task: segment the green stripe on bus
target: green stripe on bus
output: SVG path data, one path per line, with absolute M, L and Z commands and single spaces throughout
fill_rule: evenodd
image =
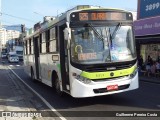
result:
M 137 67 L 136 65 L 134 66 L 131 67 L 131 68 L 120 70 L 111 71 L 103 72 L 87 72 L 83 71 L 81 74 L 81 76 L 82 76 L 89 79 L 100 79 L 111 78 L 123 76 L 132 74 Z
M 57 64 L 57 66 L 60 72 L 60 69 L 61 71 L 60 65 L 61 64 Z

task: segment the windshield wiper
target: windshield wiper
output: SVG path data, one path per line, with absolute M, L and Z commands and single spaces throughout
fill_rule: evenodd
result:
M 116 27 L 113 32 L 111 36 L 110 34 L 111 39 L 115 39 L 113 38 L 115 37 L 117 32 L 121 26 L 121 23 L 118 23 L 116 26 Z
M 95 26 L 94 28 L 92 24 L 88 24 L 96 34 L 98 38 L 99 38 L 103 41 L 104 40 L 103 36 L 99 34 L 97 30 L 96 31 Z

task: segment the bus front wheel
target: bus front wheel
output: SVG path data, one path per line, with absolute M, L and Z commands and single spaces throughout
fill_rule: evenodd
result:
M 34 73 L 32 67 L 31 70 L 31 78 L 33 82 L 37 81 L 35 79 Z
M 60 96 L 64 95 L 63 94 L 63 93 L 60 88 L 60 82 L 58 78 L 58 76 L 55 81 L 55 85 L 56 93 Z

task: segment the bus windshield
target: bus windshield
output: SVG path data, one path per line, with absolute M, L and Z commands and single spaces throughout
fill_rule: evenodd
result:
M 120 62 L 133 60 L 136 56 L 135 45 L 133 36 L 132 27 L 128 25 L 121 25 L 119 22 L 118 24 L 110 26 L 102 26 L 104 27 L 98 26 L 99 27 L 95 26 L 89 25 L 86 27 L 82 27 L 72 28 L 72 32 L 71 49 L 71 60 L 74 62 L 82 64 L 91 64 L 116 62 Z

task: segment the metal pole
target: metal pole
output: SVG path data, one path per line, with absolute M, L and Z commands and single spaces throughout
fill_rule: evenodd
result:
M 0 14 L 1 12 L 0 17 L 2 14 L 2 3 L 1 2 L 3 1 L 0 0 Z

